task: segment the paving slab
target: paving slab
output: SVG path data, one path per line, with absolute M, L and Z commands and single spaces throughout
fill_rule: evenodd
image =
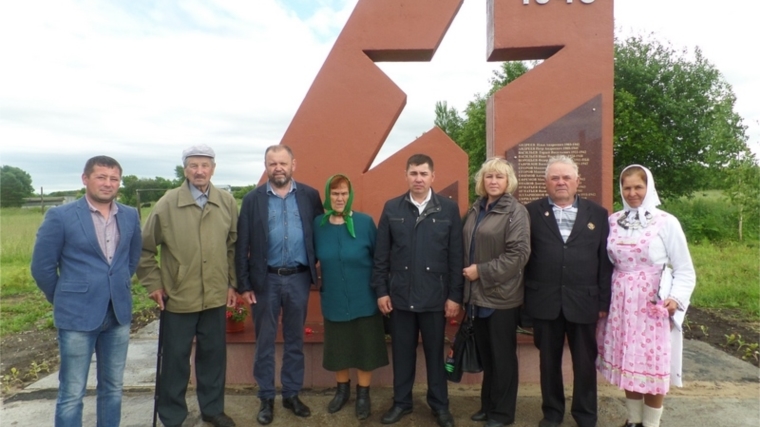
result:
M 760 426 L 760 369 L 701 342 L 686 340 L 684 352 L 684 369 L 685 387 L 672 389 L 666 399 L 662 423 L 664 427 L 710 426 L 735 427 Z M 153 322 L 133 335 L 128 354 L 122 414 L 122 427 L 151 426 L 153 406 L 153 386 L 155 378 L 155 360 L 157 344 L 157 323 Z M 392 404 L 392 389 L 388 387 L 377 387 L 372 389 L 373 414 L 370 419 L 360 422 L 354 418 L 353 398 L 343 410 L 335 414 L 327 414 L 326 407 L 335 389 L 304 390 L 301 395 L 305 403 L 312 408 L 312 416 L 304 419 L 296 417 L 281 406 L 281 398 L 277 398 L 275 405 L 275 419 L 271 426 L 308 426 L 321 427 L 381 425 L 380 416 Z M 0 410 L 0 426 L 39 426 L 52 425 L 58 384 L 57 373 L 53 373 L 28 387 L 22 392 L 4 401 Z M 259 405 L 255 385 L 240 387 L 229 387 L 226 394 L 226 412 L 236 420 L 238 426 L 254 426 Z M 479 386 L 449 383 L 451 410 L 459 427 L 483 425 L 471 421 L 468 417 L 479 409 Z M 599 383 L 599 427 L 619 427 L 625 419 L 624 393 L 609 384 Z M 535 427 L 541 417 L 540 387 L 536 384 L 520 384 L 515 427 Z M 417 385 L 414 392 L 415 411 L 394 426 L 401 427 L 436 426 L 435 422 L 425 402 L 425 387 Z M 84 426 L 95 426 L 95 385 L 93 364 L 84 405 Z M 189 415 L 182 427 L 211 426 L 201 421 L 194 389 L 190 387 L 187 397 Z M 563 427 L 575 425 L 569 413 L 571 389 L 566 388 L 568 410 Z

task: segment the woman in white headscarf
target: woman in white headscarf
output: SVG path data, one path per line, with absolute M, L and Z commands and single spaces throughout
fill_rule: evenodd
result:
M 608 316 L 600 320 L 597 339 L 599 352 L 597 367 L 602 375 L 611 383 L 625 390 L 628 419 L 623 427 L 659 427 L 662 413 L 662 404 L 671 384 L 681 388 L 682 334 L 681 327 L 696 281 L 696 277 L 685 236 L 678 220 L 673 216 L 656 208 L 660 204 L 651 172 L 641 165 L 630 165 L 622 171 L 619 183 L 625 209 L 610 216 L 610 234 L 608 240 L 608 254 L 614 265 L 611 306 Z

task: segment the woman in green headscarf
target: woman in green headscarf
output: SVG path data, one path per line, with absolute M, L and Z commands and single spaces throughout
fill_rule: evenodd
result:
M 376 227 L 371 217 L 365 214 L 352 211 L 353 191 L 350 181 L 345 175 L 338 174 L 328 179 L 325 190 L 324 214 L 314 219 L 314 235 L 316 255 L 321 265 L 322 283 L 320 290 L 325 335 L 324 340 L 323 366 L 326 370 L 336 372 L 337 393 L 328 406 L 328 413 L 334 413 L 341 409 L 350 398 L 350 385 L 349 368 L 357 369 L 356 404 L 356 417 L 361 420 L 368 418 L 371 412 L 369 389 L 373 369 L 389 364 L 387 355 L 382 318 L 377 306 L 375 294 L 370 285 L 376 236 Z

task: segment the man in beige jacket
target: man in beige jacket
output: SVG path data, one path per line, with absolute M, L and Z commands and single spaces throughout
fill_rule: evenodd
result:
M 197 145 L 184 150 L 182 158 L 186 180 L 180 187 L 170 190 L 156 203 L 143 228 L 143 246 L 137 276 L 163 312 L 163 360 L 158 393 L 158 414 L 164 426 L 181 426 L 188 413 L 185 395 L 190 374 L 189 362 L 193 338 L 196 342 L 195 361 L 197 384 L 197 395 L 203 420 L 217 427 L 235 427 L 234 421 L 224 413 L 224 396 L 226 360 L 225 307 L 236 303 L 234 253 L 237 234 L 237 205 L 232 195 L 214 187 L 210 181 L 215 169 L 215 152 L 207 145 Z M 156 259 L 160 247 L 160 264 Z

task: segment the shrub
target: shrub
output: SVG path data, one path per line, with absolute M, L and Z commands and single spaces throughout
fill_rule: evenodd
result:
M 682 198 L 664 201 L 660 208 L 676 216 L 681 224 L 689 242 L 701 242 L 705 241 L 718 242 L 738 241 L 739 212 L 738 208 L 719 198 L 704 198 L 700 197 L 690 199 Z M 744 240 L 757 241 L 760 236 L 760 226 L 757 212 L 745 212 L 743 222 Z

